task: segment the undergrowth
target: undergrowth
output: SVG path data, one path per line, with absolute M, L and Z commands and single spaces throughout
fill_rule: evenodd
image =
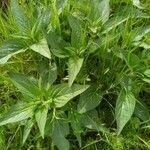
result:
M 75 150 L 79 149 L 84 150 L 150 150 L 150 104 L 149 100 L 150 96 L 150 12 L 150 4 L 148 0 L 47 0 L 16 0 L 6 1 L 2 0 L 0 14 L 0 118 L 0 149 L 4 150 L 8 149 L 13 150 L 52 150 L 56 149 L 63 150 Z

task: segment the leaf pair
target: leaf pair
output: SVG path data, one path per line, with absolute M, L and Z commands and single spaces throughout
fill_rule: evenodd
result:
M 49 95 L 52 99 L 56 108 L 58 108 L 62 107 L 70 100 L 83 92 L 90 86 L 86 85 L 83 85 L 75 84 L 70 87 L 68 86 L 70 85 L 63 83 L 65 84 L 60 84 L 53 86 L 49 89 L 49 94 L 51 95 Z
M 14 39 L 15 40 L 11 40 L 5 43 L 0 46 L 0 64 L 4 64 L 13 56 L 19 53 L 25 52 L 26 50 L 30 48 L 31 49 L 36 52 L 49 59 L 51 59 L 51 54 L 48 46 L 47 43 L 46 39 L 42 39 L 39 43 L 34 44 L 30 46 L 27 45 L 29 44 L 23 44 L 26 43 L 24 40 Z
M 72 119 L 71 120 L 71 124 L 74 134 L 76 137 L 79 143 L 79 144 L 81 148 L 81 138 L 80 136 L 83 131 L 82 126 L 85 126 L 86 128 L 93 129 L 97 131 L 104 131 L 104 129 L 100 123 L 101 122 L 97 122 L 95 118 L 99 117 L 98 116 L 97 112 L 92 110 L 98 106 L 102 100 L 102 93 L 98 90 L 97 90 L 96 86 L 90 86 L 87 90 L 80 95 L 79 102 L 77 106 L 77 112 L 79 113 L 78 115 L 74 114 L 71 115 Z
M 47 120 L 48 110 L 49 110 L 54 107 L 55 108 L 60 108 L 62 107 L 69 101 L 73 98 L 85 91 L 89 86 L 85 85 L 78 85 L 76 84 L 71 87 L 70 88 L 68 84 L 65 84 L 51 85 L 49 89 L 46 90 L 40 89 L 36 80 L 29 78 L 24 75 L 22 75 L 14 73 L 10 73 L 10 76 L 14 84 L 24 96 L 27 100 L 25 101 L 20 102 L 17 104 L 11 107 L 11 108 L 5 115 L 1 117 L 0 122 L 0 126 L 10 123 L 21 121 L 29 118 L 33 118 L 29 119 L 25 128 L 23 139 L 23 143 L 24 143 L 34 123 L 35 122 L 31 119 L 34 119 L 33 115 L 35 115 L 35 119 L 39 128 L 42 137 L 44 138 L 44 134 L 45 126 Z M 56 135 L 56 138 L 55 135 L 53 139 L 58 140 Z M 57 130 L 53 132 L 57 132 Z M 57 126 L 57 122 L 56 125 L 54 126 Z
M 31 130 L 35 123 L 35 121 L 36 119 L 37 124 L 39 128 L 40 133 L 43 139 L 44 139 L 45 129 L 45 127 L 47 119 L 48 109 L 49 109 L 48 106 L 44 106 L 46 107 L 42 107 L 42 108 L 35 111 L 34 110 L 35 118 L 34 120 L 34 117 L 30 118 L 28 118 L 28 119 L 25 123 L 23 134 L 23 138 L 22 143 L 24 144 L 27 139 L 29 135 Z
M 45 38 L 41 39 L 37 39 L 40 41 L 36 43 L 34 38 L 35 34 L 38 38 L 42 38 L 40 37 L 38 37 L 37 34 L 38 32 L 42 32 L 41 29 L 42 28 L 46 25 L 48 25 L 48 22 L 49 21 L 45 21 L 45 17 L 48 20 L 49 20 L 49 15 L 46 13 L 45 13 L 39 18 L 38 18 L 36 23 L 34 25 L 32 22 L 26 15 L 24 9 L 18 4 L 17 0 L 13 0 L 12 2 L 11 0 L 11 8 L 12 14 L 19 30 L 19 35 L 13 37 L 16 37 L 0 46 L 0 64 L 4 64 L 5 63 L 13 56 L 17 54 L 25 51 L 30 48 L 31 49 L 36 52 L 49 59 L 51 59 L 51 55 L 47 42 Z
M 62 39 L 62 37 L 54 32 L 51 31 L 47 36 L 48 42 L 51 48 L 50 48 L 52 52 L 56 57 L 63 58 L 69 57 L 68 64 L 69 83 L 69 85 L 70 87 L 73 83 L 80 70 L 82 66 L 83 62 L 84 59 L 80 56 L 77 56 L 82 52 L 80 52 L 81 50 L 84 46 L 85 35 L 84 34 L 81 27 L 81 24 L 78 19 L 72 16 L 70 16 L 68 20 L 69 20 L 69 23 L 72 30 L 71 35 L 71 42 L 70 44 L 66 42 L 66 41 Z
M 72 30 L 71 35 L 71 45 L 75 50 L 74 49 L 75 53 L 75 54 L 69 58 L 68 65 L 69 82 L 69 86 L 71 86 L 73 83 L 81 68 L 83 64 L 84 58 L 82 58 L 81 53 L 82 49 L 86 48 L 85 47 L 85 33 L 84 33 L 82 28 L 81 23 L 78 19 L 72 16 L 71 16 L 67 19 L 69 20 L 69 24 Z

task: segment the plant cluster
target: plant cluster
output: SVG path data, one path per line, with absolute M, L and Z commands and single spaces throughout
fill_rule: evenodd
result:
M 0 149 L 36 149 L 41 150 L 54 149 L 64 150 L 75 149 L 98 150 L 102 149 L 107 150 L 125 150 L 127 149 L 146 150 L 150 149 L 150 110 L 149 112 L 150 105 L 149 101 L 150 95 L 150 24 L 149 2 L 136 0 L 33 0 L 11 0 L 9 4 L 2 8 L 0 16 L 0 83 Z

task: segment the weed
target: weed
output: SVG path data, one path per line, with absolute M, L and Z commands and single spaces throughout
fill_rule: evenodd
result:
M 66 150 L 73 149 L 98 150 L 102 149 L 107 150 L 127 150 L 131 149 L 144 150 L 150 148 L 149 133 L 150 114 L 149 110 L 150 82 L 150 27 L 149 20 L 150 18 L 148 1 L 128 0 L 69 0 L 11 0 L 5 9 L 3 7 L 0 12 L 0 73 L 0 102 L 1 106 L 0 111 L 0 141 L 1 149 L 52 149 Z

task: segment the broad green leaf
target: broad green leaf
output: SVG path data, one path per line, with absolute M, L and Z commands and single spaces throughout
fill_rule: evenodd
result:
M 132 53 L 130 53 L 130 55 L 129 53 L 127 57 L 129 57 L 127 59 L 125 58 L 127 62 L 127 63 L 133 70 L 135 68 L 140 69 L 139 65 L 140 67 L 140 60 L 138 56 Z
M 63 122 L 65 121 L 59 120 L 55 120 L 53 125 L 53 129 L 52 134 L 51 136 L 54 143 L 54 145 L 56 145 L 59 150 L 69 150 L 69 144 L 68 140 L 64 137 L 67 136 L 69 133 L 69 127 L 68 123 Z
M 50 16 L 51 12 L 50 14 L 51 10 L 50 11 L 49 6 L 46 10 L 46 11 L 43 12 L 39 17 L 34 24 L 32 28 L 32 32 L 31 30 L 32 37 L 34 37 L 36 39 L 38 35 L 38 34 L 42 34 L 40 33 L 47 28 L 50 22 Z
M 148 78 L 143 78 L 143 82 L 144 81 L 148 83 L 150 83 L 150 69 L 146 69 L 148 70 L 144 71 L 144 75 Z
M 95 23 L 99 23 L 101 21 L 103 25 L 107 20 L 108 22 L 110 11 L 109 4 L 110 0 L 100 0 L 102 1 L 98 0 L 94 0 L 92 1 L 91 2 L 89 7 L 91 8 L 89 12 L 89 18 L 93 24 Z
M 28 17 L 26 15 L 24 10 L 19 4 L 17 0 L 11 0 L 11 11 L 13 16 L 18 28 L 19 29 L 21 34 L 28 35 L 29 32 L 31 28 L 31 22 L 30 22 Z
M 7 63 L 10 58 L 15 55 L 26 51 L 27 50 L 22 50 L 24 49 L 20 50 L 18 50 L 18 51 L 7 55 L 7 56 L 2 57 L 4 58 L 0 58 L 0 64 L 4 64 Z
M 68 67 L 69 81 L 69 85 L 70 87 L 73 83 L 81 68 L 83 63 L 83 58 L 80 58 L 76 57 L 74 58 L 70 58 L 68 63 Z
M 62 12 L 63 14 L 63 10 L 66 9 L 64 8 L 68 6 L 68 0 L 58 0 L 56 1 L 58 12 L 59 16 Z
M 57 33 L 51 32 L 47 35 L 47 41 L 50 46 L 50 49 L 53 54 L 57 57 L 62 58 L 68 57 L 69 55 L 70 54 L 66 52 L 65 47 L 69 46 L 69 44 L 65 41 L 63 40 L 61 36 L 56 34 Z
M 106 4 L 105 1 L 101 0 L 103 1 L 97 0 L 92 0 L 89 4 L 89 8 L 90 8 L 88 12 L 89 16 L 88 17 L 92 23 L 93 23 L 97 22 L 102 21 L 102 17 L 104 20 L 105 16 L 104 18 L 104 13 L 102 12 L 106 12 L 107 7 L 105 7 L 107 3 L 107 0 L 106 0 Z M 86 4 L 87 3 L 83 4 L 86 5 Z M 103 7 L 105 8 L 102 8 Z
M 109 18 L 110 9 L 109 6 L 109 1 L 111 0 L 102 0 L 100 4 L 100 6 L 101 18 L 103 25 Z
M 49 64 L 49 62 L 47 62 L 43 61 L 39 63 L 39 67 L 41 79 L 42 80 L 41 82 L 41 86 L 43 86 L 48 90 L 50 86 L 54 83 L 57 78 L 57 67 L 55 63 Z
M 21 102 L 11 107 L 10 109 L 5 115 L 0 118 L 0 126 L 10 123 L 12 123 L 24 120 L 32 116 L 33 114 L 34 108 L 35 110 L 35 104 L 33 103 L 28 103 L 30 104 L 27 103 Z
M 150 79 L 146 78 L 145 78 L 142 80 L 150 84 Z
M 11 56 L 10 54 L 0 59 L 0 64 L 4 64 L 8 62 L 7 61 L 11 58 L 12 54 Z
M 20 74 L 16 73 L 10 73 L 10 75 L 9 73 L 10 77 L 12 80 L 14 84 L 19 90 L 21 92 L 25 95 L 27 95 L 33 98 L 38 97 L 39 97 L 39 96 L 41 93 L 40 88 L 39 90 L 38 85 L 36 81 L 34 80 L 33 80 L 25 75 Z
M 101 33 L 103 34 L 107 33 L 121 24 L 126 21 L 127 21 L 128 17 L 115 17 L 111 19 L 106 23 L 105 28 L 105 30 Z
M 23 49 L 27 46 L 23 43 L 23 41 L 17 39 L 15 40 L 10 40 L 6 42 L 0 46 L 0 64 L 4 64 L 13 56 L 17 54 L 25 51 L 25 49 Z
M 36 52 L 49 59 L 51 59 L 51 54 L 47 43 L 46 39 L 42 39 L 39 43 L 33 44 L 35 45 L 30 46 L 31 49 Z
M 76 122 L 71 122 L 71 124 L 74 134 L 76 137 L 78 141 L 80 148 L 82 145 L 81 133 L 77 130 L 79 130 L 78 125 Z
M 134 96 L 131 92 L 126 92 L 125 90 L 121 90 L 121 91 L 118 97 L 116 104 L 115 113 L 117 124 L 117 129 L 118 135 L 119 135 L 126 124 L 130 119 L 134 111 L 135 106 L 136 102 L 136 100 Z
M 136 42 L 133 44 L 136 46 L 143 47 L 145 49 L 150 49 L 150 44 L 145 42 L 140 42 L 142 43 Z
M 149 36 L 150 30 L 150 26 L 146 26 L 142 27 L 140 31 L 138 33 L 133 40 L 133 45 L 139 47 L 143 47 L 145 49 L 149 49 L 150 47 Z
M 98 119 L 98 115 L 96 110 L 92 110 L 94 111 L 90 111 L 84 114 L 82 114 L 82 116 L 81 121 L 84 126 L 90 129 L 93 129 L 94 130 L 103 132 L 107 130 L 105 128 L 100 121 Z
M 90 86 L 86 85 L 81 85 L 75 84 L 71 86 L 73 87 L 69 87 L 69 85 L 67 84 L 60 84 L 55 86 L 54 86 L 51 88 L 50 88 L 49 92 L 50 90 L 50 96 L 53 100 L 55 105 L 55 107 L 61 107 L 63 106 L 70 100 L 83 92 Z
M 143 9 L 145 8 L 141 6 L 140 0 L 131 0 L 133 1 L 133 5 L 139 8 L 139 9 Z
M 144 28 L 143 26 L 141 30 L 134 39 L 133 41 L 136 42 L 142 40 L 142 38 L 148 34 L 149 32 L 150 34 L 150 26 L 144 26 Z
M 47 119 L 44 132 L 45 137 L 50 136 L 52 135 L 53 125 L 52 119 L 53 117 L 53 112 L 51 111 L 52 112 L 48 113 Z
M 92 86 L 91 87 L 87 89 L 84 93 L 81 94 L 78 105 L 77 109 L 80 114 L 81 112 L 81 114 L 93 109 L 99 105 L 102 99 L 102 93 L 95 88 L 97 87 Z
M 121 16 L 137 19 L 141 18 L 142 20 L 142 18 L 149 19 L 150 18 L 149 14 L 138 9 L 128 5 L 127 6 L 119 7 L 120 8 L 116 9 L 116 13 L 115 11 L 114 16 L 118 16 L 116 18 L 120 16 Z
M 142 58 L 143 60 L 144 58 L 144 63 L 145 61 L 148 65 L 149 64 L 150 58 L 150 51 L 148 49 L 144 49 L 146 50 L 143 50 L 142 54 L 141 52 Z
M 81 115 L 80 114 L 70 113 L 71 120 L 70 124 L 71 122 L 71 128 L 72 126 L 73 133 L 76 137 L 78 141 L 80 148 L 82 146 L 81 133 L 84 131 L 82 127 L 81 120 Z
M 139 118 L 144 121 L 146 121 L 150 119 L 150 113 L 148 108 L 144 103 L 138 102 L 137 101 L 135 108 L 134 114 Z
M 82 31 L 81 24 L 78 19 L 72 16 L 71 16 L 67 19 L 69 19 L 69 24 L 72 30 L 71 35 L 71 43 L 72 47 L 76 48 L 77 49 L 81 48 L 83 46 L 84 42 L 84 33 Z
M 150 69 L 147 69 L 144 73 L 144 75 L 150 78 Z
M 34 124 L 33 120 L 31 119 L 27 120 L 27 121 L 25 125 L 23 133 L 23 137 L 22 144 L 24 144 L 26 140 L 27 139 L 30 132 Z
M 48 109 L 47 105 L 46 107 L 40 109 L 39 107 L 39 109 L 36 113 L 35 115 L 36 121 L 38 125 L 42 138 L 44 138 L 44 131 L 47 118 Z

